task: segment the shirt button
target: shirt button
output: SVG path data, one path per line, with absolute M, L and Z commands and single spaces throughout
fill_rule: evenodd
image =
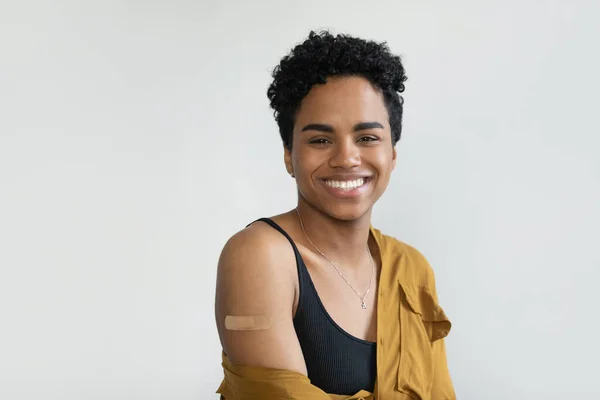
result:
M 379 345 L 382 346 L 383 346 L 384 342 L 383 344 L 383 339 L 380 339 L 379 341 Z

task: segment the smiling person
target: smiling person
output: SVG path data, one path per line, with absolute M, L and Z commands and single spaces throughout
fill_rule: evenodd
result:
M 225 400 L 260 399 L 455 399 L 446 361 L 444 338 L 450 330 L 450 322 L 438 303 L 433 272 L 425 258 L 414 248 L 374 228 L 371 224 L 372 209 L 387 187 L 397 159 L 396 147 L 401 135 L 405 74 L 401 59 L 391 53 L 387 45 L 345 35 L 311 32 L 308 38 L 292 50 L 274 70 L 268 94 L 281 135 L 285 167 L 297 184 L 297 205 L 286 213 L 256 220 L 230 238 L 222 250 L 218 267 L 215 314 L 223 351 L 224 379 L 218 391 Z

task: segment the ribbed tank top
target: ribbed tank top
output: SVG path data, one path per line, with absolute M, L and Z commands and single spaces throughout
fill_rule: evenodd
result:
M 320 299 L 306 266 L 293 240 L 279 225 L 269 218 L 261 218 L 256 221 L 262 221 L 268 224 L 286 237 L 292 246 L 296 260 L 299 284 L 299 300 L 293 322 L 305 361 L 309 378 L 312 384 L 318 387 L 327 393 L 334 394 L 351 395 L 363 389 L 373 392 L 376 375 L 376 343 L 363 340 L 356 337 L 343 330 L 329 315 Z

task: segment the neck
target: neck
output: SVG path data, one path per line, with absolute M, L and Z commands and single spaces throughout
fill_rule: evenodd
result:
M 306 245 L 318 253 L 313 244 L 334 262 L 344 265 L 344 268 L 359 267 L 369 260 L 369 255 L 367 251 L 367 245 L 369 237 L 371 210 L 357 219 L 351 220 L 340 220 L 325 214 L 301 200 L 298 204 L 297 210 L 301 218 L 306 234 L 310 240 Z

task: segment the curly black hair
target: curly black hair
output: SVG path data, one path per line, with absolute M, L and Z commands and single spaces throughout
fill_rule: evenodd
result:
M 370 81 L 372 85 L 382 92 L 389 117 L 393 146 L 400 139 L 402 127 L 403 99 L 401 95 L 405 88 L 404 83 L 407 79 L 400 57 L 391 53 L 385 42 L 379 43 L 341 34 L 335 36 L 325 30 L 319 33 L 311 31 L 307 39 L 293 48 L 291 52 L 282 59 L 272 72 L 273 81 L 269 87 L 267 93 L 284 144 L 288 149 L 292 149 L 292 133 L 296 114 L 302 101 L 314 84 L 325 84 L 328 77 L 339 76 L 360 76 Z

